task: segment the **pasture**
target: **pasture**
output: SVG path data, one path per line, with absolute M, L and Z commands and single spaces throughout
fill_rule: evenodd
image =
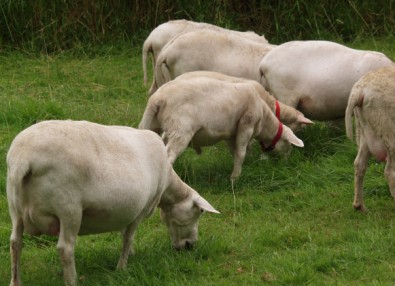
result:
M 354 162 L 356 146 L 346 138 L 343 126 L 316 123 L 298 134 L 305 144 L 304 148 L 294 148 L 289 159 L 285 160 L 272 155 L 268 159 L 262 158 L 258 144 L 253 144 L 247 155 L 240 177 L 232 189 L 230 178 L 233 160 L 224 143 L 204 149 L 200 156 L 189 149 L 176 161 L 174 168 L 181 178 L 206 198 L 221 214 L 204 214 L 199 223 L 199 241 L 192 251 L 173 251 L 166 227 L 160 222 L 159 211 L 140 225 L 135 237 L 135 256 L 130 256 L 127 271 L 115 271 L 121 248 L 120 233 L 81 236 L 77 240 L 75 255 L 80 285 L 395 285 L 395 207 L 383 174 L 384 166 L 371 159 L 365 179 L 364 195 L 368 213 L 362 213 L 352 210 Z M 11 141 L 21 130 L 41 120 L 56 119 L 86 120 L 109 125 L 125 125 L 137 127 L 145 107 L 148 87 L 143 86 L 141 62 L 141 45 L 132 47 L 125 45 L 109 46 L 87 53 L 80 50 L 47 55 L 36 55 L 25 52 L 8 52 L 0 56 L 0 180 L 0 285 L 8 285 L 10 278 L 9 238 L 11 228 L 5 191 L 6 170 L 5 157 Z M 21 259 L 22 282 L 26 285 L 63 285 L 60 262 L 56 249 L 56 238 L 47 236 L 31 237 L 24 235 L 24 246 Z M 387 39 L 348 43 L 350 47 L 380 51 L 395 59 L 395 39 Z

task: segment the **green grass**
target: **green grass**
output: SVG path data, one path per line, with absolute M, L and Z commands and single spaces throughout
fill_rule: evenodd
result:
M 288 161 L 272 157 L 262 160 L 257 144 L 252 146 L 244 163 L 242 173 L 233 191 L 229 180 L 233 165 L 231 156 L 223 144 L 205 149 L 201 157 L 188 149 L 177 161 L 174 167 L 179 175 L 213 204 L 222 213 L 218 215 L 205 214 L 201 219 L 199 229 L 200 240 L 192 251 L 175 252 L 172 248 L 166 228 L 160 221 L 158 211 L 140 225 L 135 238 L 135 256 L 130 258 L 126 271 L 114 271 L 120 253 L 121 241 L 118 232 L 78 237 L 75 255 L 78 276 L 82 285 L 356 285 L 395 285 L 395 209 L 383 173 L 384 166 L 371 160 L 365 180 L 365 201 L 369 211 L 365 214 L 354 211 L 351 205 L 353 197 L 353 162 L 356 152 L 354 144 L 346 139 L 342 128 L 329 127 L 325 124 L 316 124 L 299 134 L 306 146 L 302 149 L 294 149 Z M 81 119 L 107 124 L 137 126 L 145 108 L 147 87 L 143 86 L 140 53 L 140 48 L 130 48 L 126 46 L 102 48 L 96 55 L 68 52 L 52 56 L 37 56 L 24 53 L 9 53 L 0 57 L 0 103 L 0 285 L 7 285 L 10 278 L 9 239 L 11 225 L 8 213 L 5 191 L 6 166 L 5 157 L 9 145 L 16 134 L 37 121 L 48 119 Z M 57 238 L 44 236 L 35 238 L 25 235 L 21 262 L 22 279 L 25 285 L 63 285 L 59 258 L 55 247 Z M 354 42 L 350 46 L 383 51 L 394 59 L 395 43 L 392 39 Z

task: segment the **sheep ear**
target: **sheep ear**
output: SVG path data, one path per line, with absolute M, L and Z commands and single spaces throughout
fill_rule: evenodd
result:
M 291 129 L 283 127 L 285 128 L 284 133 L 284 138 L 289 142 L 294 145 L 298 147 L 304 147 L 304 145 L 303 141 L 296 136 L 291 130 Z
M 297 121 L 303 124 L 307 124 L 305 125 L 310 124 L 314 124 L 314 122 L 307 118 L 303 115 L 299 115 L 297 120 L 299 120 Z
M 205 211 L 213 213 L 219 213 L 217 214 L 221 213 L 215 209 L 211 204 L 202 197 L 199 195 L 194 198 L 194 203 L 200 208 Z

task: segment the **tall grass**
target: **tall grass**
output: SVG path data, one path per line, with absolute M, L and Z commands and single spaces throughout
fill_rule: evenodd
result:
M 294 1 L 235 1 L 205 0 L 192 2 L 183 0 L 172 1 L 166 0 L 147 0 L 125 1 L 117 0 L 101 1 L 79 0 L 30 0 L 0 0 L 0 49 L 15 48 L 50 53 L 77 47 L 93 47 L 116 42 L 127 42 L 138 45 L 151 30 L 160 24 L 169 20 L 183 18 L 191 20 L 207 22 L 230 28 L 241 30 L 252 30 L 266 35 L 269 41 L 276 44 L 296 39 L 335 39 L 348 42 L 361 37 L 383 37 L 393 34 L 395 25 L 393 1 L 378 0 L 357 1 L 353 0 L 319 1 L 302 0 Z
M 365 215 L 352 210 L 353 186 L 353 162 L 356 152 L 354 144 L 346 139 L 343 129 L 316 123 L 298 135 L 305 141 L 305 148 L 295 148 L 287 162 L 278 158 L 261 159 L 258 145 L 252 146 L 245 161 L 240 179 L 235 183 L 234 195 L 229 180 L 233 164 L 231 156 L 223 143 L 203 150 L 201 157 L 189 149 L 174 163 L 177 173 L 221 211 L 220 215 L 205 214 L 200 221 L 198 243 L 191 252 L 174 252 L 165 227 L 160 221 L 158 212 L 140 225 L 135 238 L 136 255 L 131 257 L 126 271 L 116 271 L 115 266 L 120 254 L 121 241 L 119 233 L 111 233 L 78 237 L 75 254 L 77 270 L 81 285 L 302 285 L 393 285 L 395 280 L 395 208 L 383 174 L 383 165 L 371 161 L 365 178 L 365 200 L 369 210 Z M 129 46 L 112 47 L 106 45 L 96 55 L 79 53 L 77 58 L 72 52 L 35 56 L 14 51 L 0 57 L 0 70 L 5 71 L 0 78 L 0 252 L 0 285 L 7 285 L 10 278 L 9 237 L 11 229 L 5 192 L 5 179 L 6 175 L 5 156 L 11 141 L 17 133 L 37 121 L 54 118 L 63 119 L 87 120 L 107 124 L 137 126 L 145 108 L 147 88 L 143 86 L 139 48 L 131 52 Z M 33 238 L 25 234 L 21 263 L 23 285 L 63 285 L 59 258 L 55 248 L 56 238 L 45 236 Z M 395 58 L 394 39 L 387 41 L 363 42 L 364 47 L 381 51 Z

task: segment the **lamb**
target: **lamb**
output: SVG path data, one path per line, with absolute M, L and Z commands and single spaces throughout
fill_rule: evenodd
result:
M 323 121 L 336 120 L 344 117 L 349 95 L 353 86 L 365 73 L 384 66 L 392 65 L 392 61 L 383 54 L 378 52 L 352 49 L 336 43 L 327 41 L 291 41 L 275 47 L 263 57 L 259 67 L 261 78 L 261 84 L 275 97 L 280 101 L 299 110 L 310 119 Z
M 381 68 L 364 75 L 353 87 L 349 98 L 345 116 L 346 130 L 349 139 L 353 141 L 353 136 L 352 113 L 355 117 L 356 137 L 358 148 L 358 153 L 354 161 L 355 175 L 354 197 L 353 208 L 363 211 L 366 211 L 363 198 L 363 181 L 369 158 L 373 155 L 378 161 L 387 162 L 384 173 L 387 180 L 392 197 L 395 199 L 395 136 L 394 128 L 395 124 L 395 65 Z
M 74 258 L 74 248 L 77 235 L 100 233 L 121 230 L 123 234 L 123 246 L 117 269 L 126 268 L 129 253 L 132 249 L 133 236 L 139 223 L 153 212 L 157 206 L 161 209 L 161 217 L 168 229 L 175 249 L 189 248 L 197 241 L 198 233 L 197 220 L 203 210 L 218 213 L 206 200 L 179 178 L 168 161 L 164 144 L 160 137 L 151 131 L 119 126 L 106 126 L 84 121 L 58 121 L 54 120 L 37 123 L 18 134 L 11 144 L 7 157 L 7 196 L 12 225 L 10 245 L 12 275 L 10 285 L 20 285 L 20 276 L 19 263 L 22 245 L 22 235 L 24 231 L 32 235 L 44 234 L 58 236 L 57 248 L 62 261 L 65 285 L 76 285 L 76 272 Z
M 273 113 L 257 91 L 256 87 L 248 82 L 238 82 L 234 83 L 207 77 L 184 78 L 180 77 L 167 83 L 157 90 L 149 99 L 141 121 L 139 125 L 139 129 L 149 129 L 158 132 L 164 132 L 168 157 L 172 164 L 189 144 L 200 154 L 202 146 L 210 146 L 222 140 L 226 141 L 230 150 L 234 157 L 234 167 L 231 177 L 233 182 L 240 174 L 247 147 L 251 139 L 255 138 L 259 140 L 263 150 L 274 149 L 282 153 L 288 154 L 292 144 L 299 147 L 304 147 L 303 142 L 295 136 L 291 129 L 283 125 Z
M 153 67 L 155 67 L 157 57 L 164 46 L 173 38 L 179 34 L 202 29 L 212 30 L 224 33 L 231 33 L 251 40 L 260 43 L 267 44 L 268 42 L 264 36 L 260 36 L 253 32 L 249 31 L 245 32 L 241 32 L 227 29 L 214 25 L 206 23 L 183 20 L 173 20 L 162 24 L 155 28 L 149 35 L 145 41 L 143 45 L 142 52 L 142 56 L 144 79 L 144 83 L 147 84 L 147 59 L 150 52 L 152 54 L 153 62 Z
M 203 70 L 218 72 L 232 76 L 250 79 L 260 82 L 259 64 L 261 60 L 273 47 L 274 45 L 258 43 L 234 34 L 220 32 L 212 30 L 198 30 L 182 34 L 172 39 L 162 50 L 157 59 L 155 70 L 154 83 L 152 87 L 149 91 L 149 95 L 153 94 L 160 86 L 169 81 L 186 72 Z

